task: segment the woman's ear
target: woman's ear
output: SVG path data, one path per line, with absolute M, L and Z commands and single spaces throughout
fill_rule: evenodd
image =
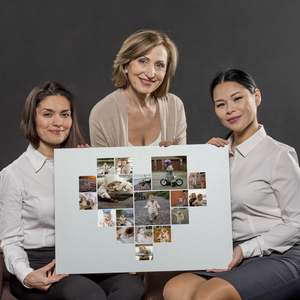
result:
M 255 95 L 254 93 L 256 106 L 257 108 L 261 103 L 261 94 L 259 89 L 257 87 L 255 90 Z

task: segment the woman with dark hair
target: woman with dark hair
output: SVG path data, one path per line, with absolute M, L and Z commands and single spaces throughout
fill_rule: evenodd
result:
M 110 299 L 140 299 L 143 294 L 143 284 L 141 278 L 136 275 L 124 274 L 114 274 L 78 275 L 56 274 L 55 267 L 55 235 L 54 212 L 54 148 L 84 147 L 84 140 L 80 132 L 75 109 L 75 96 L 60 84 L 55 82 L 47 82 L 34 88 L 26 100 L 21 127 L 22 134 L 30 143 L 25 153 L 7 167 L 2 170 L 0 174 L 0 238 L 6 266 L 12 275 L 10 277 L 10 285 L 13 295 L 19 299 L 26 299 L 30 300 L 39 299 L 106 299 L 108 294 Z
M 90 113 L 90 137 L 92 147 L 146 146 L 151 145 L 157 145 L 166 146 L 172 144 L 186 144 L 186 120 L 183 103 L 179 98 L 168 92 L 172 76 L 175 74 L 178 57 L 177 49 L 173 42 L 164 34 L 153 30 L 139 30 L 126 39 L 114 61 L 112 82 L 119 89 L 112 93 L 96 104 Z
M 166 300 L 205 299 L 240 299 L 253 299 L 276 300 L 299 299 L 300 291 L 299 277 L 300 273 L 300 172 L 297 155 L 294 149 L 267 136 L 263 126 L 257 122 L 257 108 L 261 102 L 261 94 L 254 81 L 248 73 L 238 70 L 231 69 L 219 73 L 211 85 L 211 92 L 216 114 L 223 125 L 232 131 L 228 140 L 213 138 L 207 143 L 219 146 L 223 146 L 228 144 L 231 186 L 232 221 L 233 239 L 233 257 L 226 270 L 215 269 L 183 274 L 173 278 L 165 285 L 164 294 Z

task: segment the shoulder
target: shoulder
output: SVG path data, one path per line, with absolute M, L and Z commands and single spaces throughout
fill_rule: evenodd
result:
M 294 148 L 288 145 L 278 141 L 267 135 L 259 145 L 259 150 L 263 156 L 264 156 L 267 161 L 271 161 L 274 166 L 283 164 L 292 159 L 294 161 L 298 164 L 298 157 L 296 152 Z
M 119 89 L 111 93 L 101 100 L 92 108 L 91 113 L 91 118 L 96 113 L 98 117 L 100 113 L 105 114 L 107 114 L 109 110 L 109 112 L 113 112 L 116 110 L 113 108 L 117 107 L 119 108 L 124 106 L 124 101 L 126 106 L 126 103 L 123 89 Z
M 183 103 L 181 99 L 177 96 L 171 93 L 167 93 L 164 97 L 158 98 L 158 100 L 161 104 L 162 103 L 169 105 L 183 106 Z
M 0 173 L 1 178 L 2 177 L 7 175 L 7 176 L 19 173 L 21 169 L 26 168 L 28 167 L 26 166 L 29 162 L 29 160 L 26 154 L 26 152 L 23 153 L 23 154 L 9 165 L 3 169 Z

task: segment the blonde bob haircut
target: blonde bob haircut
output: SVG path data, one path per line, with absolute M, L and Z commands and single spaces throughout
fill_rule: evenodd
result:
M 126 68 L 131 61 L 147 54 L 156 46 L 163 45 L 166 49 L 168 53 L 168 59 L 166 73 L 163 81 L 159 87 L 151 94 L 158 98 L 163 97 L 167 94 L 170 86 L 171 79 L 174 75 L 176 70 L 178 58 L 178 52 L 177 48 L 173 42 L 163 33 L 153 30 L 142 29 L 134 33 L 126 39 L 116 57 L 112 70 L 112 80 L 114 85 L 118 88 L 126 89 L 130 83 L 126 74 L 125 71 Z

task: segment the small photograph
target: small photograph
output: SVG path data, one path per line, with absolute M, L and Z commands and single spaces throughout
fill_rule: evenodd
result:
M 134 178 L 134 190 L 136 191 L 151 190 L 151 174 L 145 174 L 143 175 L 135 175 Z
M 131 174 L 133 173 L 132 158 L 130 157 L 123 157 L 121 158 L 115 158 L 115 174 L 123 175 L 127 174 Z
M 189 217 L 188 208 L 173 208 L 171 209 L 172 223 L 173 225 L 178 224 L 189 224 Z
M 109 174 L 101 178 L 97 178 L 97 183 L 98 205 L 99 209 L 107 209 L 128 208 L 133 208 L 133 193 L 132 178 L 122 178 L 116 174 Z
M 135 239 L 136 243 L 151 244 L 153 243 L 153 231 L 152 226 L 141 226 L 139 227 L 135 227 L 136 236 Z
M 152 190 L 160 190 L 187 189 L 187 156 L 173 156 L 169 157 L 151 157 L 152 165 Z
M 97 177 L 102 177 L 105 175 L 110 174 L 114 174 L 114 158 L 98 158 L 97 161 Z
M 189 189 L 206 189 L 206 173 L 204 172 L 193 172 L 189 173 Z
M 98 213 L 98 227 L 111 227 L 115 226 L 116 222 L 116 214 L 115 210 L 99 210 Z
M 79 176 L 79 192 L 96 192 L 96 176 Z
M 116 210 L 116 225 L 119 226 L 134 226 L 134 218 L 133 209 L 123 209 L 121 210 Z
M 134 227 L 116 227 L 116 236 L 117 244 L 130 244 L 134 243 Z
M 171 242 L 171 226 L 156 226 L 158 227 L 154 227 L 153 232 L 154 230 L 154 243 L 160 243 Z
M 171 193 L 171 206 L 174 207 L 181 207 L 188 206 L 188 190 L 173 190 L 169 193 Z
M 135 246 L 135 252 L 136 260 L 153 260 L 153 244 L 149 245 L 137 244 Z
M 196 206 L 207 206 L 207 202 L 206 189 L 199 189 L 197 190 L 193 190 L 189 192 L 189 206 L 193 207 Z
M 151 191 L 149 192 L 134 192 L 135 210 L 135 225 L 170 225 L 170 191 Z
M 79 193 L 79 210 L 95 210 L 98 208 L 97 205 L 97 193 L 95 192 L 89 192 L 85 193 Z

